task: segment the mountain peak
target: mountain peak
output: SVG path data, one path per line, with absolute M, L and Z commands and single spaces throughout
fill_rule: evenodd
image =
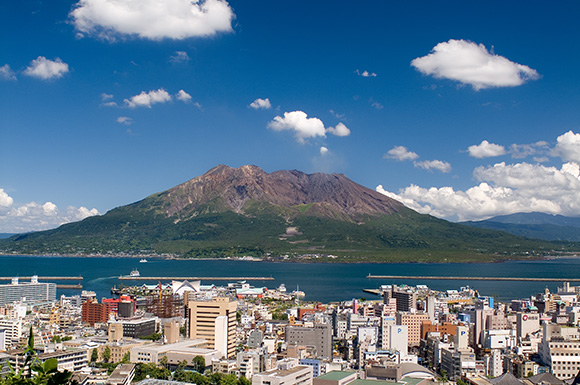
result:
M 226 165 L 218 165 L 202 175 L 160 194 L 165 203 L 166 215 L 170 216 L 186 214 L 188 216 L 204 205 L 213 203 L 217 211 L 233 211 L 237 213 L 245 213 L 245 207 L 249 200 L 280 207 L 290 208 L 302 205 L 313 205 L 311 215 L 338 217 L 353 220 L 362 215 L 371 215 L 392 214 L 401 208 L 402 204 L 375 191 L 355 183 L 342 174 L 331 174 L 319 173 L 307 174 L 297 170 L 284 170 L 268 173 L 254 165 L 245 165 L 238 168 L 233 168 Z

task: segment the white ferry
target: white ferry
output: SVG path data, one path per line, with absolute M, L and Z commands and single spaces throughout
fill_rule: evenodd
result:
M 130 277 L 139 277 L 140 275 L 139 271 L 137 269 L 133 269 L 130 274 Z
M 141 258 L 139 262 L 142 263 L 147 263 L 148 262 L 147 259 L 143 258 L 142 260 Z

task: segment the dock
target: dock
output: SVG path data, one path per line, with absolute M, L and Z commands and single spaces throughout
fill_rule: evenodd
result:
M 83 287 L 80 283 L 78 284 L 58 284 L 56 285 L 57 289 L 76 289 L 80 290 L 84 288 Z
M 376 289 L 362 289 L 363 292 L 372 294 L 376 295 L 380 295 L 382 294 L 382 290 Z
M 534 277 L 476 277 L 466 276 L 462 277 L 452 276 L 407 276 L 385 275 L 374 275 L 368 274 L 367 279 L 397 280 L 452 280 L 475 281 L 518 281 L 541 282 L 580 282 L 580 278 L 566 278 L 562 277 L 558 278 Z
M 166 276 L 162 277 L 156 277 L 134 276 L 121 276 L 117 279 L 121 280 L 142 281 L 148 281 L 146 280 L 155 281 L 182 280 L 194 281 L 198 280 L 203 281 L 266 281 L 271 281 L 276 280 L 272 277 L 182 277 L 170 277 Z
M 39 276 L 37 277 L 39 281 L 56 281 L 71 280 L 78 281 L 83 280 L 83 276 Z M 0 277 L 0 281 L 10 281 L 14 278 L 18 278 L 20 280 L 31 280 L 32 276 L 19 276 L 17 277 Z

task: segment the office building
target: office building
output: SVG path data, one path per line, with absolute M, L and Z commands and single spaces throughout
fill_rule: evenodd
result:
M 235 356 L 236 339 L 236 318 L 237 302 L 233 301 L 225 297 L 216 297 L 207 301 L 188 301 L 187 313 L 189 328 L 189 337 L 192 339 L 198 339 L 202 338 L 208 341 L 208 347 L 217 350 L 226 357 L 231 357 Z
M 332 331 L 330 325 L 326 324 L 317 324 L 312 327 L 289 325 L 285 328 L 286 342 L 290 345 L 299 345 L 311 347 L 315 349 L 316 358 L 332 358 Z

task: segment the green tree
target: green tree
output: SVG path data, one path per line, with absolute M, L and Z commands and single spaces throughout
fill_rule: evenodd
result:
M 97 348 L 94 348 L 91 353 L 91 360 L 90 358 L 91 363 L 95 363 L 98 359 L 98 352 Z
M 125 364 L 130 363 L 130 352 L 126 352 L 123 357 L 121 361 L 122 364 Z
M 192 362 L 194 370 L 195 370 L 200 373 L 204 373 L 206 366 L 205 358 L 203 356 L 199 356 L 199 355 L 193 358 Z
M 102 354 L 102 358 L 105 363 L 108 363 L 111 357 L 111 351 L 109 346 L 106 346 Z
M 167 356 L 163 356 L 159 361 L 160 365 L 164 368 L 167 369 L 168 361 L 168 360 Z
M 44 362 L 39 361 L 34 348 L 34 338 L 32 326 L 30 328 L 27 347 L 24 353 L 25 359 L 22 370 L 16 371 L 9 365 L 10 369 L 10 373 L 0 380 L 0 384 L 7 385 L 63 385 L 70 384 L 70 379 L 72 372 L 65 370 L 61 372 L 58 371 L 58 360 L 53 358 L 49 359 Z

